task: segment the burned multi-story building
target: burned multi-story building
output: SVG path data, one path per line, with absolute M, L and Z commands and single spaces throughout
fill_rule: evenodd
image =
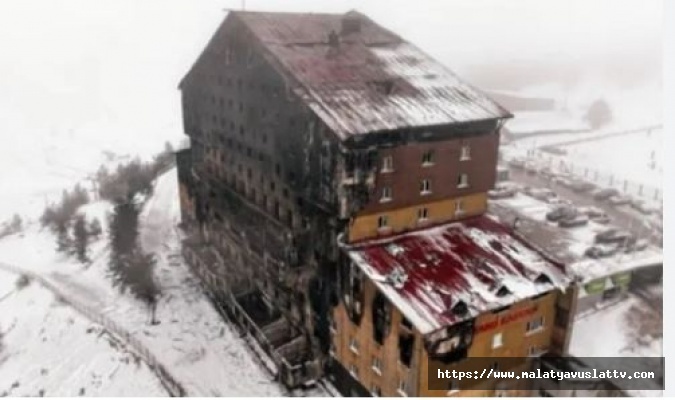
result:
M 343 15 L 246 12 L 230 12 L 181 84 L 184 130 L 192 145 L 177 155 L 183 223 L 190 236 L 185 242 L 186 256 L 216 301 L 252 335 L 277 364 L 283 381 L 292 386 L 320 376 L 324 366 L 330 366 L 341 390 L 378 394 L 423 394 L 424 355 L 442 354 L 445 361 L 463 358 L 484 340 L 474 333 L 477 326 L 491 326 L 494 313 L 511 309 L 522 314 L 518 321 L 535 316 L 551 320 L 557 300 L 556 289 L 566 284 L 561 270 L 485 214 L 488 190 L 495 184 L 500 127 L 511 114 L 416 47 L 355 11 Z M 548 347 L 552 333 L 543 339 L 531 346 Z

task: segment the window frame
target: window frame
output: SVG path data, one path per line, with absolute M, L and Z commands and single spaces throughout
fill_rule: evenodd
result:
M 491 342 L 491 348 L 494 350 L 504 347 L 503 332 L 498 332 L 494 334 L 493 335 Z
M 434 166 L 434 150 L 431 149 L 426 151 L 422 154 L 422 161 L 421 165 L 424 167 Z
M 470 187 L 469 182 L 469 175 L 466 173 L 461 173 L 458 175 L 457 188 L 462 189 Z M 464 178 L 466 179 L 461 179 Z
M 461 145 L 460 154 L 460 161 L 467 161 L 471 160 L 471 148 L 470 144 L 466 143 L 465 143 Z
M 420 195 L 424 196 L 432 194 L 432 189 L 431 180 L 429 179 L 423 179 L 420 183 Z
M 382 203 L 391 202 L 393 199 L 393 192 L 391 186 L 384 186 L 382 187 L 381 196 L 379 202 Z
M 386 155 L 382 157 L 382 164 L 380 170 L 381 173 L 390 173 L 394 171 L 393 158 L 394 157 L 390 155 Z

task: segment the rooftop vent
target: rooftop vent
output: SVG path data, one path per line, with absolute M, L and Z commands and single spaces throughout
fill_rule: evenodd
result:
M 359 33 L 361 30 L 362 19 L 359 13 L 354 11 L 350 11 L 343 16 L 342 20 L 341 35 L 347 35 L 353 33 Z
M 552 282 L 550 277 L 544 273 L 542 273 L 535 279 L 535 283 L 542 284 L 551 284 Z
M 406 282 L 408 277 L 406 273 L 400 268 L 396 268 L 386 277 L 386 281 L 397 289 L 402 289 Z
M 497 291 L 496 293 L 497 297 L 504 297 L 512 293 L 505 285 L 502 285 Z

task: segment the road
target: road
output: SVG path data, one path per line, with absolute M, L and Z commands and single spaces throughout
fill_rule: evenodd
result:
M 615 207 L 603 202 L 598 202 L 594 200 L 589 193 L 578 193 L 568 188 L 552 182 L 552 181 L 536 174 L 529 174 L 524 170 L 520 169 L 510 168 L 510 179 L 515 182 L 529 186 L 547 188 L 555 191 L 559 197 L 570 200 L 577 206 L 595 206 L 603 209 L 612 220 L 610 224 L 633 233 L 636 237 L 647 239 L 653 244 L 662 247 L 662 232 L 658 232 L 650 228 L 645 225 L 645 218 L 632 210 L 628 210 L 628 206 Z

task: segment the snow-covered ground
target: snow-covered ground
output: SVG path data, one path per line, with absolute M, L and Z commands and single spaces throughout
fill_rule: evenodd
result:
M 569 349 L 570 354 L 576 357 L 583 358 L 593 366 L 602 367 L 613 367 L 607 364 L 607 360 L 624 363 L 625 367 L 635 371 L 650 372 L 649 363 L 659 357 L 663 357 L 663 323 L 662 308 L 660 311 L 631 293 L 627 298 L 607 306 L 597 311 L 578 318 L 574 323 Z M 647 387 L 659 388 L 655 382 L 650 382 L 646 386 L 641 386 L 637 389 L 627 391 L 629 395 L 639 397 L 646 397 L 663 396 L 662 392 L 658 390 L 643 390 Z M 657 302 L 662 303 L 662 290 L 658 288 L 653 288 L 661 293 L 655 296 Z M 632 362 L 630 357 L 640 357 Z M 653 358 L 648 360 L 644 358 Z
M 107 275 L 107 251 L 105 238 L 98 240 L 92 247 L 93 264 L 86 268 L 72 259 L 63 257 L 55 252 L 55 240 L 52 234 L 41 229 L 34 223 L 29 225 L 23 234 L 10 236 L 0 241 L 0 261 L 38 273 L 79 301 L 97 310 L 130 332 L 149 349 L 154 355 L 186 389 L 188 395 L 213 396 L 282 395 L 284 391 L 261 366 L 236 332 L 222 320 L 200 289 L 198 283 L 190 274 L 180 255 L 180 235 L 176 227 L 179 216 L 176 170 L 172 169 L 158 179 L 153 196 L 148 199 L 141 217 L 141 240 L 147 251 L 155 252 L 158 260 L 156 274 L 162 293 L 156 310 L 160 325 L 149 325 L 149 310 L 145 305 L 112 287 Z M 83 207 L 89 218 L 96 216 L 104 221 L 103 215 L 110 207 L 104 203 L 94 203 Z M 154 395 L 139 383 L 137 388 L 124 393 L 138 395 Z M 147 379 L 143 374 L 128 377 L 129 383 Z M 24 323 L 41 326 L 41 319 L 31 320 Z M 111 389 L 100 394 L 113 395 L 121 389 Z M 23 373 L 17 360 L 17 369 L 8 370 L 15 374 Z M 0 364 L 0 376 L 4 376 L 7 366 Z M 68 353 L 61 350 L 61 358 L 68 359 Z M 38 380 L 30 388 L 36 392 Z M 55 391 L 59 396 L 72 393 Z M 92 349 L 92 358 L 97 356 L 96 349 Z M 15 304 L 18 313 L 21 308 Z
M 663 184 L 664 151 L 663 144 L 663 129 L 656 129 L 651 131 L 622 135 L 565 146 L 561 146 L 567 153 L 564 158 L 565 162 L 573 163 L 581 168 L 587 168 L 599 170 L 606 174 L 613 174 L 618 182 L 625 180 L 640 183 L 652 188 L 662 188 Z
M 33 281 L 26 287 L 18 288 L 15 283 L 19 277 L 0 269 L 0 397 L 5 396 L 130 396 L 142 394 L 146 396 L 167 396 L 166 392 L 155 375 L 117 340 L 110 336 L 97 324 L 91 322 L 60 301 L 49 291 Z

